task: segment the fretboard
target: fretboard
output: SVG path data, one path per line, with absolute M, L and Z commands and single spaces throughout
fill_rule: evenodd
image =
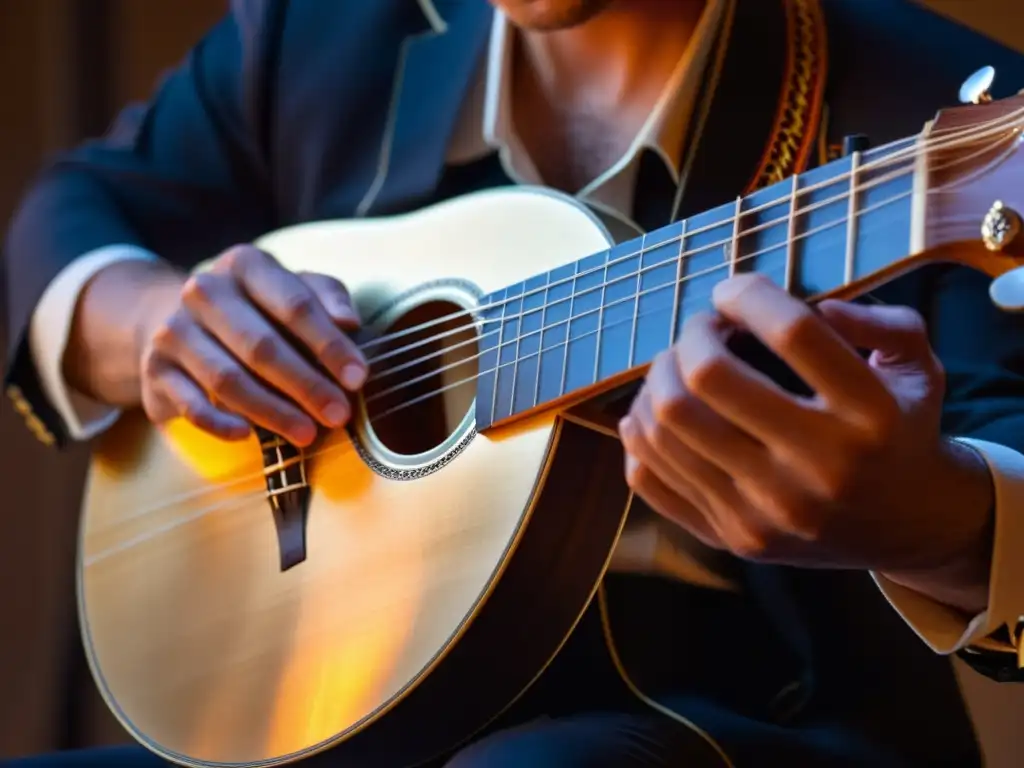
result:
M 736 273 L 759 272 L 798 297 L 811 299 L 867 278 L 911 255 L 914 167 L 910 139 L 870 151 L 851 155 L 729 203 L 495 292 L 483 300 L 476 415 L 479 430 L 507 419 L 624 380 L 675 341 L 688 316 L 710 310 L 714 285 Z

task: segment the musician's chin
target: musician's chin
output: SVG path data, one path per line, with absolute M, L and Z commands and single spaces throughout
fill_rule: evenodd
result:
M 522 28 L 544 31 L 551 31 L 570 28 L 585 23 L 609 5 L 614 0 L 491 0 L 492 4 L 504 12 L 513 23 Z

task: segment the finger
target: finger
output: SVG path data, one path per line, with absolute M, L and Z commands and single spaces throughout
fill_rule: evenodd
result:
M 625 473 L 627 482 L 636 494 L 660 515 L 682 527 L 706 545 L 715 548 L 724 548 L 721 539 L 709 520 L 702 511 L 702 504 L 693 500 L 700 496 L 694 489 L 690 489 L 687 495 L 681 495 L 678 490 L 671 488 L 647 465 L 643 463 L 630 453 L 625 454 Z
M 738 359 L 728 348 L 722 339 L 720 323 L 710 315 L 695 315 L 688 320 L 674 348 L 680 375 L 688 391 L 742 431 L 756 439 L 770 450 L 788 453 L 805 448 L 809 438 L 817 434 L 823 417 L 816 407 L 783 390 L 766 376 Z
M 307 272 L 301 272 L 296 275 L 313 291 L 335 324 L 347 330 L 357 330 L 361 325 L 361 319 L 353 303 L 348 290 L 341 282 L 327 275 Z
M 659 439 L 669 443 L 669 436 L 691 449 L 733 478 L 754 478 L 763 476 L 771 459 L 764 445 L 721 416 L 685 388 L 674 351 L 670 351 L 657 356 L 647 375 L 642 396 L 648 398 L 650 414 L 656 423 L 651 429 L 655 449 L 663 452 L 672 450 L 671 446 L 659 444 Z M 644 409 L 637 415 L 646 416 L 648 410 Z
M 300 278 L 311 290 L 336 326 L 347 331 L 354 331 L 360 327 L 361 320 L 346 288 L 338 281 L 325 275 L 303 273 Z M 336 359 L 323 363 L 330 370 L 340 370 L 338 377 L 342 384 L 351 391 L 357 390 L 365 383 L 369 368 L 365 355 L 352 338 L 346 333 L 341 333 L 334 343 L 338 344 L 338 350 L 332 354 Z M 341 366 L 336 369 L 329 366 Z
M 235 269 L 243 288 L 255 303 L 313 353 L 315 359 L 347 389 L 354 391 L 361 387 L 366 377 L 366 364 L 360 351 L 348 336 L 337 325 L 322 304 L 318 296 L 305 281 L 282 267 L 271 258 L 239 261 Z
M 619 424 L 620 435 L 626 450 L 652 467 L 666 484 L 677 490 L 687 486 L 694 487 L 711 505 L 735 506 L 739 499 L 731 477 L 684 444 L 668 430 L 660 431 L 653 415 L 649 399 L 642 390 L 634 402 L 628 415 Z
M 926 325 L 921 315 L 909 307 L 880 305 L 870 306 L 835 300 L 825 300 L 818 307 L 822 317 L 838 334 L 854 347 L 874 351 L 877 362 L 888 365 L 918 364 L 925 368 L 933 366 L 938 362 L 931 347 Z
M 304 359 L 270 324 L 237 288 L 229 277 L 207 273 L 201 273 L 190 278 L 182 293 L 183 301 L 190 314 L 239 361 L 258 377 L 292 399 L 309 414 L 326 425 L 346 424 L 351 412 L 350 405 L 344 391 Z
M 751 332 L 784 361 L 821 397 L 837 407 L 858 406 L 886 397 L 888 391 L 853 348 L 848 344 L 810 307 L 761 275 L 747 273 L 716 284 L 713 295 L 713 304 L 722 315 Z
M 661 484 L 683 498 L 689 499 L 700 510 L 711 531 L 720 539 L 742 548 L 751 549 L 763 538 L 756 533 L 762 527 L 761 522 L 746 506 L 731 478 L 680 442 L 666 451 L 654 449 L 642 425 L 642 420 L 633 411 L 620 423 L 619 428 L 625 449 L 640 463 L 638 469 L 644 472 L 640 477 L 640 482 L 644 482 L 650 477 L 656 478 Z M 671 508 L 662 513 L 672 518 Z M 646 499 L 643 488 L 637 492 Z
M 161 425 L 175 418 L 183 418 L 201 430 L 225 440 L 235 441 L 247 438 L 250 433 L 250 425 L 240 416 L 211 403 L 198 385 L 179 369 L 168 364 L 159 376 L 151 380 L 144 391 L 143 402 L 146 415 L 155 425 Z
M 193 323 L 184 324 L 169 343 L 159 333 L 153 344 L 173 359 L 204 389 L 210 399 L 242 415 L 251 422 L 267 429 L 299 446 L 309 445 L 316 438 L 316 425 L 306 414 L 282 397 L 272 393 L 260 384 L 232 356 L 201 328 Z M 340 424 L 325 422 L 325 426 L 337 428 Z

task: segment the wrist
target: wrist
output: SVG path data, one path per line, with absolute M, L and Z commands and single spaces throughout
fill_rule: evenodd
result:
M 77 301 L 62 363 L 65 380 L 72 388 L 98 401 L 121 407 L 135 407 L 141 402 L 140 361 L 144 344 L 156 327 L 173 311 L 186 276 L 162 262 L 132 260 L 113 264 L 99 271 L 83 288 Z
M 939 602 L 972 615 L 979 613 L 987 607 L 995 524 L 994 492 L 991 474 L 985 461 L 974 449 L 955 440 L 943 438 L 940 442 L 936 463 L 923 479 L 927 485 L 922 495 L 922 508 L 928 515 L 936 534 L 928 561 L 917 567 L 886 571 L 882 574 L 890 580 L 927 596 Z

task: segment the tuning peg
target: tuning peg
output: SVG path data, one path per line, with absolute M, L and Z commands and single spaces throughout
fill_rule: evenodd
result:
M 985 66 L 974 73 L 963 82 L 959 94 L 959 101 L 964 104 L 980 104 L 992 101 L 990 90 L 995 80 L 996 72 L 992 66 Z
M 990 283 L 989 292 L 990 298 L 997 307 L 1004 311 L 1016 313 L 1024 311 L 1024 267 L 1017 267 L 997 277 Z

